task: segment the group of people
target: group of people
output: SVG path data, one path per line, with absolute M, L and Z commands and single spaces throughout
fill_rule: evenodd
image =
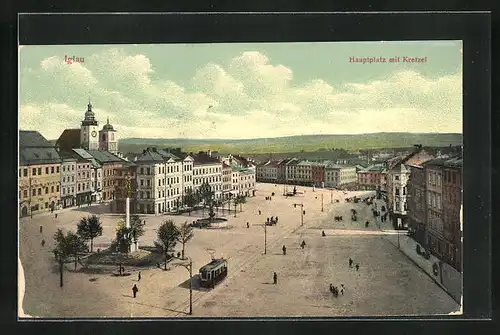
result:
M 330 284 L 330 292 L 332 292 L 332 294 L 336 297 L 338 297 L 339 292 L 338 288 L 331 283 Z M 341 286 L 340 292 L 343 296 L 344 292 L 344 286 L 342 283 Z
M 354 263 L 352 259 L 350 257 L 349 259 L 349 268 L 352 268 L 353 267 L 353 263 Z M 359 271 L 359 265 L 357 262 L 355 265 L 356 271 Z

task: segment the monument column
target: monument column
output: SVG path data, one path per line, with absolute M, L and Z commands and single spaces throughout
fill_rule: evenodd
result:
M 130 174 L 127 174 L 126 179 L 126 186 L 127 190 L 126 199 L 126 228 L 129 229 L 131 228 L 130 221 L 130 198 L 132 194 L 131 179 Z M 132 240 L 131 248 L 130 252 L 138 251 L 139 249 L 139 245 L 137 240 L 137 243 L 133 243 L 136 241 Z

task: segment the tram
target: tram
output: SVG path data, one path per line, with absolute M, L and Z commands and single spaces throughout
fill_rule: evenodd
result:
M 227 275 L 227 260 L 223 258 L 218 259 L 214 259 L 209 263 L 200 268 L 199 272 L 200 276 L 200 286 L 206 288 L 214 288 L 216 284 L 223 280 Z

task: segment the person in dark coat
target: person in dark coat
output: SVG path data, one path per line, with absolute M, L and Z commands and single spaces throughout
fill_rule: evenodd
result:
M 261 210 L 258 211 L 259 215 L 261 215 Z
M 356 266 L 356 271 L 359 271 L 359 264 L 356 264 L 355 268 Z
M 273 277 L 273 284 L 275 284 L 276 286 L 277 282 L 277 276 L 276 272 L 274 272 Z
M 138 275 L 138 281 L 142 280 L 141 279 L 141 273 L 139 270 Z
M 247 228 L 249 228 L 249 222 L 246 223 Z
M 325 237 L 326 235 L 323 229 L 322 234 L 322 236 Z
M 42 248 L 45 244 L 45 240 L 43 238 L 41 242 Z
M 138 291 L 138 289 L 136 285 L 135 283 L 132 289 L 133 293 L 133 297 L 136 298 L 136 295 Z
M 350 257 L 349 259 L 349 266 L 351 269 L 353 262 L 353 261 Z
M 286 255 L 286 247 L 284 244 L 282 248 L 283 254 L 284 255 Z
M 303 250 L 306 245 L 305 241 L 303 240 L 300 245 Z

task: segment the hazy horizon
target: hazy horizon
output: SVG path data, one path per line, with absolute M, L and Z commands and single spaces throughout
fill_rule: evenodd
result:
M 384 132 L 443 133 L 462 133 L 462 41 L 394 41 L 388 42 L 243 43 L 124 45 L 19 46 L 20 79 L 19 86 L 19 127 L 28 130 L 37 130 L 47 138 L 57 139 L 64 129 L 79 128 L 90 98 L 100 129 L 109 117 L 120 138 L 197 139 L 239 139 L 274 138 L 304 135 L 353 135 Z M 368 63 L 351 63 L 349 57 L 373 57 L 426 57 L 426 62 Z M 65 58 L 74 56 L 83 61 L 67 64 Z

